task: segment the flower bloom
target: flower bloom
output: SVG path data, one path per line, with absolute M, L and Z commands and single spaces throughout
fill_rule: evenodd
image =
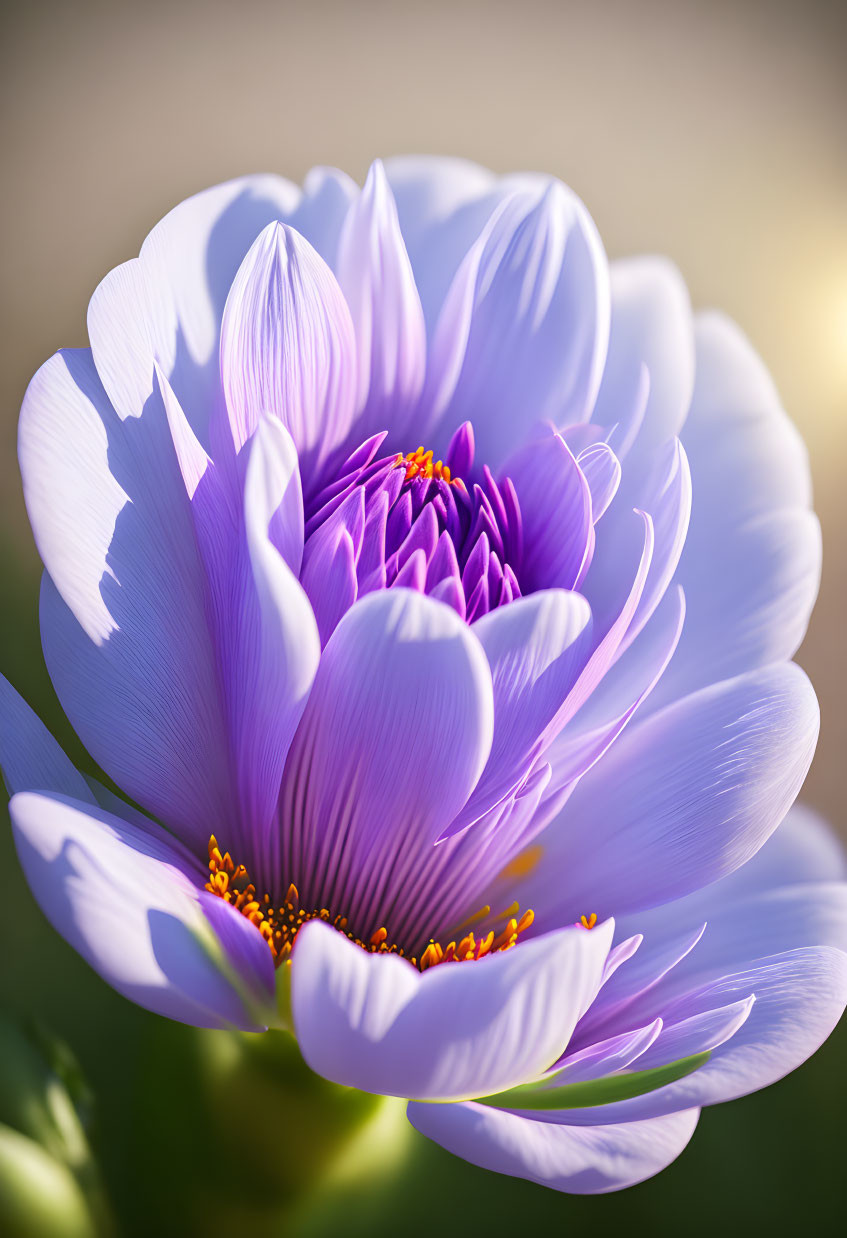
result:
M 829 1035 L 847 1000 L 847 897 L 842 856 L 821 824 L 791 806 L 811 761 L 819 721 L 814 693 L 793 657 L 818 588 L 819 543 L 804 452 L 763 367 L 735 326 L 716 314 L 693 319 L 680 276 L 652 258 L 609 265 L 587 210 L 560 182 L 530 175 L 500 179 L 457 161 L 405 160 L 372 167 L 363 190 L 334 170 L 313 171 L 302 189 L 270 176 L 234 181 L 187 200 L 156 226 L 137 257 L 107 275 L 89 305 L 90 348 L 57 353 L 32 379 L 21 414 L 20 457 L 28 510 L 45 569 L 40 618 L 46 662 L 64 710 L 95 760 L 143 812 L 78 773 L 11 687 L 2 687 L 2 753 L 19 856 L 33 892 L 56 929 L 119 991 L 154 1012 L 205 1027 L 292 1027 L 308 1065 L 337 1083 L 405 1098 L 415 1128 L 474 1163 L 572 1192 L 609 1191 L 643 1179 L 673 1160 L 691 1137 L 701 1107 L 765 1086 L 802 1062 Z

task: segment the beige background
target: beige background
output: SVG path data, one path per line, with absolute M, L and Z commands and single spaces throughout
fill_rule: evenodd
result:
M 15 422 L 26 382 L 39 363 L 59 346 L 84 344 L 87 297 L 108 268 L 135 253 L 146 231 L 171 205 L 198 188 L 246 171 L 275 170 L 299 179 L 313 163 L 336 163 L 361 179 L 372 157 L 406 151 L 461 153 L 501 170 L 532 168 L 558 173 L 578 191 L 594 214 L 611 256 L 650 250 L 666 252 L 681 266 L 696 305 L 720 305 L 740 320 L 773 371 L 790 412 L 809 442 L 826 545 L 822 595 L 801 660 L 813 676 L 824 710 L 823 736 L 805 795 L 843 828 L 847 822 L 842 793 L 847 677 L 842 616 L 847 598 L 847 166 L 845 159 L 845 29 L 843 4 L 675 0 L 575 5 L 529 0 L 514 3 L 267 3 L 260 0 L 82 3 L 6 5 L 3 11 L 0 139 L 4 185 L 0 207 L 0 533 L 10 581 L 33 623 L 37 565 L 23 511 L 14 459 Z M 14 663 L 30 636 L 8 639 L 2 668 L 19 680 Z

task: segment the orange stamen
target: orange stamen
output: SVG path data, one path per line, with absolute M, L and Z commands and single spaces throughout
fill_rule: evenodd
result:
M 390 941 L 387 927 L 381 926 L 365 941 L 349 929 L 347 916 L 333 914 L 326 908 L 310 910 L 301 908 L 298 888 L 291 882 L 281 907 L 274 907 L 267 892 L 259 897 L 244 864 L 236 865 L 228 852 L 222 852 L 215 837 L 211 835 L 208 848 L 209 876 L 204 889 L 228 903 L 253 923 L 268 943 L 276 966 L 290 962 L 293 945 L 299 929 L 310 920 L 319 919 L 329 923 L 363 949 L 371 953 L 391 953 L 407 959 L 422 971 L 441 963 L 477 960 L 491 953 L 509 949 L 516 944 L 520 935 L 533 923 L 534 913 L 528 909 L 517 920 L 518 905 L 514 904 L 496 920 L 509 917 L 499 933 L 492 929 L 483 937 L 477 938 L 472 931 L 444 946 L 432 940 L 418 959 L 414 956 L 407 956 L 403 948 Z M 465 921 L 462 927 L 466 928 L 490 917 L 490 909 L 487 905 Z M 592 927 L 597 918 L 593 915 L 590 925 L 583 919 L 584 927 Z
M 426 451 L 421 444 L 416 450 L 405 455 L 398 454 L 395 464 L 404 466 L 406 471 L 405 479 L 406 483 L 418 477 L 430 480 L 442 480 L 449 484 L 454 484 L 458 479 L 452 478 L 450 468 L 440 460 L 433 461 L 434 452 L 430 449 Z

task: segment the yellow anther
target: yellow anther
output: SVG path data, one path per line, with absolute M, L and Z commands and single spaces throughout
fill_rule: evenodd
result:
M 452 485 L 457 480 L 452 478 L 450 469 L 441 460 L 435 461 L 433 449 L 425 450 L 421 444 L 414 452 L 408 453 L 405 457 L 398 455 L 396 459 L 396 464 L 405 466 L 406 472 L 405 481 L 409 482 L 418 477 L 428 480 L 436 479 Z

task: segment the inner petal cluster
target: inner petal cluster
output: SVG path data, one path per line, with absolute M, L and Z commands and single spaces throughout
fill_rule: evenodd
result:
M 468 622 L 521 596 L 519 578 L 522 549 L 522 520 L 516 492 L 508 477 L 497 482 L 487 467 L 474 471 L 473 431 L 468 422 L 455 433 L 442 462 L 422 445 L 414 451 L 375 458 L 385 435 L 374 436 L 337 469 L 338 476 L 313 499 L 307 511 L 302 579 L 314 607 L 324 643 L 347 604 L 367 593 L 397 585 L 415 589 L 450 605 Z

